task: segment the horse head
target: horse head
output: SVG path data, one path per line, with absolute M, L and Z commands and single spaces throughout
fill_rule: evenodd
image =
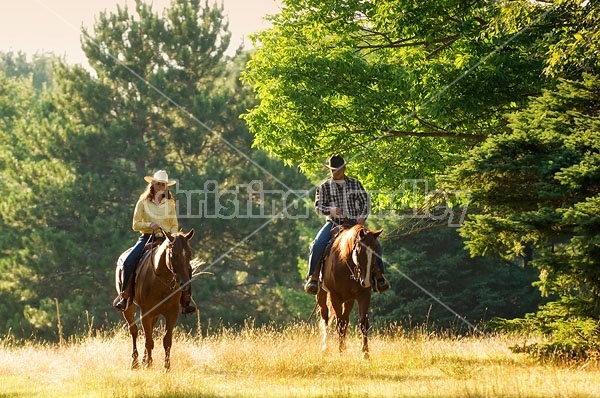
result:
M 381 234 L 383 230 L 373 231 L 361 226 L 356 233 L 352 251 L 352 261 L 354 265 L 354 271 L 353 269 L 354 278 L 362 287 L 369 288 L 371 284 L 372 267 L 376 260 L 377 254 L 378 256 L 376 239 Z
M 192 251 L 189 242 L 193 237 L 195 232 L 193 228 L 187 234 L 181 233 L 173 234 L 165 233 L 167 246 L 166 251 L 166 266 L 173 275 L 177 283 L 181 286 L 188 284 L 192 277 L 190 264 L 192 257 Z

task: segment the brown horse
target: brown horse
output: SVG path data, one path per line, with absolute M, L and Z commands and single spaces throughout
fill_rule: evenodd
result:
M 339 233 L 332 246 L 322 271 L 322 283 L 316 298 L 320 311 L 321 319 L 320 323 L 323 336 L 323 348 L 326 347 L 328 324 L 334 316 L 337 321 L 336 329 L 339 337 L 339 349 L 340 353 L 345 347 L 345 336 L 349 321 L 349 316 L 356 300 L 358 304 L 360 329 L 362 334 L 362 352 L 365 359 L 369 359 L 369 353 L 367 333 L 369 328 L 368 312 L 370 308 L 372 268 L 376 265 L 377 245 L 376 240 L 383 230 L 372 231 L 362 225 L 356 225 Z
M 165 352 L 165 358 L 164 367 L 167 371 L 170 367 L 170 351 L 172 344 L 172 332 L 178 317 L 182 287 L 188 284 L 191 280 L 190 263 L 192 256 L 191 248 L 188 242 L 194 236 L 194 228 L 186 234 L 180 232 L 174 235 L 165 232 L 166 239 L 147 256 L 143 257 L 142 262 L 137 268 L 134 289 L 133 302 L 140 310 L 140 318 L 144 332 L 145 340 L 145 350 L 142 362 L 144 367 L 150 367 L 152 363 L 152 351 L 154 347 L 153 330 L 161 314 L 165 319 L 165 334 L 163 338 L 163 345 Z M 133 344 L 131 369 L 139 367 L 137 347 L 138 326 L 134 319 L 135 312 L 134 307 L 130 302 L 123 315 L 128 325 Z M 116 287 L 119 292 L 120 269 L 117 265 L 116 276 Z

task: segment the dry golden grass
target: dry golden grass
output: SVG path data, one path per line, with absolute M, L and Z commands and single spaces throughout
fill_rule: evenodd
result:
M 305 397 L 600 397 L 600 367 L 593 362 L 575 366 L 539 364 L 520 354 L 514 354 L 508 348 L 517 342 L 504 337 L 441 338 L 429 336 L 423 333 L 408 337 L 397 334 L 380 335 L 373 333 L 370 339 L 371 360 L 362 360 L 359 337 L 352 333 L 348 338 L 346 351 L 338 353 L 332 338 L 330 349 L 323 354 L 320 350 L 321 341 L 316 326 L 298 325 L 281 330 L 248 327 L 240 332 L 225 331 L 206 338 L 178 333 L 172 351 L 171 371 L 165 374 L 161 368 L 164 355 L 161 339 L 156 340 L 153 369 L 130 370 L 130 338 L 124 331 L 70 342 L 61 346 L 30 343 L 23 346 L 0 340 L 0 397 Z M 143 335 L 137 344 L 143 351 Z

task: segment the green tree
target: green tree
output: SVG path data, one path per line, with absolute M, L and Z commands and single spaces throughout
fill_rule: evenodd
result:
M 383 295 L 376 295 L 373 299 L 373 319 L 379 322 L 400 323 L 408 329 L 412 327 L 425 327 L 431 330 L 449 330 L 473 332 L 470 325 L 464 324 L 463 319 L 482 330 L 486 328 L 483 323 L 498 317 L 511 319 L 536 310 L 543 301 L 540 294 L 532 284 L 538 277 L 538 271 L 530 265 L 524 267 L 522 261 L 513 262 L 491 257 L 469 258 L 456 228 L 439 227 L 408 234 L 391 232 L 386 238 L 383 253 L 385 260 L 393 265 L 387 273 L 394 289 Z
M 44 133 L 46 128 L 53 125 L 53 121 L 44 117 L 47 93 L 35 90 L 31 73 L 23 72 L 27 77 L 8 78 L 0 71 L 0 112 L 2 116 L 0 126 L 0 171 L 2 178 L 0 193 L 3 198 L 0 210 L 1 229 L 0 250 L 4 255 L 0 259 L 0 294 L 1 298 L 0 315 L 4 321 L 2 325 L 2 333 L 10 331 L 19 337 L 28 336 L 56 337 L 56 327 L 57 317 L 55 299 L 63 303 L 63 299 L 70 296 L 69 286 L 77 286 L 63 281 L 72 280 L 74 274 L 64 266 L 75 260 L 71 255 L 75 253 L 73 246 L 67 237 L 71 223 L 70 192 L 75 176 L 68 164 L 54 157 L 51 148 L 46 146 L 48 137 Z M 74 324 L 67 322 L 67 327 Z
M 405 178 L 428 178 L 433 182 L 436 176 L 457 160 L 449 154 L 461 154 L 490 135 L 505 131 L 504 113 L 524 105 L 528 96 L 538 92 L 545 82 L 540 77 L 543 52 L 529 48 L 533 37 L 545 32 L 524 29 L 539 9 L 529 2 L 517 2 L 525 9 L 510 27 L 498 27 L 497 22 L 505 10 L 501 3 L 456 1 L 418 2 L 395 0 L 371 2 L 348 0 L 334 3 L 320 0 L 285 0 L 281 13 L 272 17 L 273 27 L 256 35 L 255 40 L 260 45 L 243 75 L 261 101 L 243 116 L 255 135 L 255 145 L 272 153 L 289 164 L 297 164 L 310 173 L 333 151 L 346 153 L 357 166 L 357 175 L 372 189 L 397 189 Z
M 25 54 L 21 52 L 15 53 L 11 52 L 5 53 L 0 52 L 0 71 L 3 71 L 7 77 L 21 77 L 30 76 L 32 79 L 32 84 L 38 96 L 46 89 L 51 90 L 53 81 L 53 64 L 59 62 L 60 58 L 50 53 L 38 53 L 34 55 L 30 62 Z
M 244 116 L 256 138 L 255 145 L 271 152 L 289 164 L 299 164 L 308 172 L 332 151 L 342 151 L 354 158 L 358 176 L 372 189 L 401 189 L 406 178 L 425 178 L 433 190 L 449 173 L 454 184 L 442 185 L 447 188 L 472 191 L 470 210 L 479 210 L 461 230 L 473 255 L 500 254 L 509 260 L 522 256 L 541 270 L 540 286 L 544 293 L 562 295 L 568 305 L 552 305 L 556 320 L 565 314 L 595 314 L 597 305 L 593 235 L 596 167 L 594 137 L 596 126 L 595 79 L 598 71 L 598 31 L 600 13 L 597 2 L 566 0 L 549 1 L 475 2 L 450 1 L 417 3 L 398 0 L 372 2 L 348 1 L 334 3 L 316 0 L 287 0 L 280 14 L 272 17 L 273 27 L 254 36 L 259 47 L 244 75 L 261 102 Z M 392 207 L 401 205 L 406 198 L 399 194 Z
M 277 217 L 283 202 L 278 198 L 249 200 L 248 187 L 253 181 L 261 181 L 263 189 L 286 193 L 290 187 L 301 189 L 307 184 L 304 176 L 250 147 L 252 137 L 238 115 L 253 102 L 251 92 L 239 82 L 239 71 L 245 66 L 246 56 L 239 51 L 233 59 L 225 55 L 230 40 L 221 7 L 181 0 L 173 2 L 161 17 L 150 6 L 138 0 L 134 12 L 120 6 L 115 13 L 101 13 L 90 35 L 84 31 L 83 47 L 93 71 L 60 63 L 55 70 L 55 90 L 43 97 L 32 112 L 30 93 L 16 82 L 2 87 L 7 90 L 0 103 L 6 105 L 5 114 L 15 114 L 14 120 L 5 118 L 7 140 L 3 142 L 3 169 L 7 174 L 8 205 L 3 207 L 2 227 L 21 238 L 6 245 L 2 269 L 13 269 L 2 286 L 7 290 L 19 286 L 12 294 L 14 322 L 2 325 L 17 335 L 56 339 L 56 298 L 60 306 L 65 334 L 72 334 L 92 323 L 94 328 L 122 319 L 110 306 L 114 295 L 114 264 L 117 256 L 137 238 L 131 227 L 132 208 L 145 185 L 142 177 L 162 167 L 179 181 L 173 190 L 179 203 L 180 225 L 185 230 L 194 227 L 197 233 L 192 246 L 199 259 L 206 262 L 214 276 L 203 276 L 194 283 L 194 294 L 205 319 L 236 324 L 251 316 L 262 322 L 288 314 L 288 301 L 296 302 L 291 286 L 298 283 L 296 254 L 305 243 L 286 219 Z M 272 218 L 228 218 L 235 209 L 231 195 L 240 189 L 239 206 L 266 207 Z M 210 214 L 202 213 L 202 202 L 214 209 L 215 200 L 224 207 Z M 13 106 L 8 99 L 17 95 L 28 100 Z M 218 195 L 206 194 L 207 182 L 218 189 Z M 194 326 L 196 319 L 185 319 L 181 322 Z
M 471 190 L 473 204 L 478 205 L 482 212 L 469 217 L 460 230 L 472 255 L 497 253 L 508 259 L 523 257 L 540 270 L 539 287 L 544 294 L 557 296 L 558 300 L 549 304 L 539 312 L 533 323 L 542 331 L 555 333 L 555 343 L 564 344 L 568 337 L 568 349 L 591 345 L 597 341 L 600 334 L 597 324 L 600 313 L 600 269 L 598 248 L 600 176 L 600 114 L 600 78 L 592 75 L 583 75 L 583 81 L 562 80 L 555 90 L 549 90 L 531 102 L 527 108 L 509 116 L 511 133 L 491 137 L 482 146 L 471 151 L 471 158 L 454 171 L 452 179 Z

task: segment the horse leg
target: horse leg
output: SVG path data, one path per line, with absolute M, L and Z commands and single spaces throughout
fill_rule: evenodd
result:
M 339 351 L 342 352 L 346 347 L 345 340 L 347 328 L 349 324 L 349 317 L 354 305 L 354 300 L 346 302 L 342 304 L 342 310 L 341 319 L 338 324 L 339 344 Z
M 370 327 L 368 312 L 370 305 L 370 291 L 366 296 L 359 299 L 359 318 L 360 329 L 362 336 L 362 347 L 363 359 L 369 359 L 368 335 L 368 331 Z
M 175 308 L 174 312 L 175 316 L 170 316 L 166 319 L 166 323 L 165 327 L 166 331 L 163 340 L 163 344 L 165 355 L 164 368 L 165 372 L 169 371 L 170 367 L 170 350 L 172 346 L 173 329 L 177 318 L 178 312 L 178 308 Z
M 330 311 L 327 300 L 327 293 L 323 289 L 319 289 L 316 297 L 316 301 L 319 308 L 320 318 L 321 316 L 320 322 L 319 322 L 322 335 L 322 344 L 321 351 L 325 351 L 327 348 L 327 343 L 328 335 L 327 331 L 330 319 Z
M 130 304 L 128 308 L 123 312 L 123 317 L 127 323 L 130 334 L 132 338 L 132 356 L 131 369 L 135 369 L 139 367 L 137 345 L 137 340 L 139 329 L 134 319 L 135 312 L 134 311 L 134 305 Z
M 153 332 L 153 328 L 158 319 L 158 316 L 142 316 L 142 326 L 144 331 L 145 339 L 145 350 L 142 362 L 144 368 L 150 368 L 152 365 L 152 351 L 154 347 Z
M 341 298 L 337 297 L 330 293 L 330 302 L 334 313 L 336 317 L 337 321 L 336 329 L 338 333 L 338 348 L 341 353 L 344 350 L 345 346 L 344 340 L 349 317 L 346 313 L 346 305 L 342 302 Z M 350 306 L 350 310 L 352 309 Z

